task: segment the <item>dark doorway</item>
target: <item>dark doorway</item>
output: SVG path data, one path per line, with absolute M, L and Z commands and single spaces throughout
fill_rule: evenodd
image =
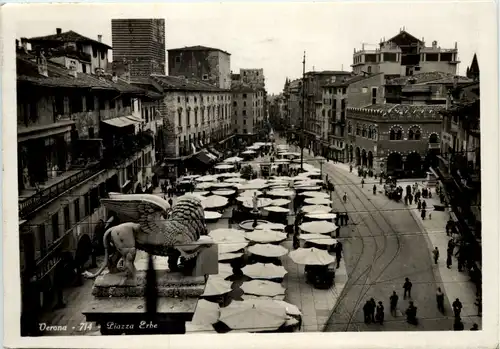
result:
M 422 171 L 422 161 L 421 157 L 418 153 L 414 152 L 412 152 L 407 156 L 405 164 L 405 171 L 408 176 L 413 177 L 418 177 L 421 175 Z
M 362 160 L 362 166 L 366 167 L 367 165 L 367 154 L 365 149 L 363 149 L 362 152 L 361 156 Z
M 356 149 L 356 166 L 359 166 L 361 163 L 361 158 L 360 149 L 358 146 Z
M 368 168 L 372 169 L 373 167 L 373 154 L 370 150 L 368 153 Z
M 402 171 L 403 169 L 403 162 L 401 154 L 397 153 L 392 153 L 388 156 L 387 163 L 387 174 L 390 175 L 396 175 Z

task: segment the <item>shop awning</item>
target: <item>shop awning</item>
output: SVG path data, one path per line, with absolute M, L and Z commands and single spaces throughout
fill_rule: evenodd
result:
M 212 161 L 216 161 L 218 160 L 217 156 L 216 156 L 213 154 L 205 150 L 206 154 L 210 157 Z
M 213 160 L 209 157 L 208 153 L 202 151 L 197 154 L 196 154 L 195 158 L 201 162 L 206 165 L 210 165 L 211 164 Z
M 213 154 L 219 158 L 223 155 L 215 149 L 216 148 L 210 147 L 209 149 Z
M 102 120 L 102 122 L 115 127 L 124 127 L 138 124 L 141 122 L 132 117 L 118 117 L 116 118 L 109 119 L 105 120 Z

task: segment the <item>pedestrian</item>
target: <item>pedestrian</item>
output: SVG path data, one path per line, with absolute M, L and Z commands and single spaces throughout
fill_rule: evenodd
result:
M 293 249 L 296 250 L 300 247 L 299 233 L 295 233 L 293 237 Z
M 170 208 L 173 208 L 173 202 L 172 198 L 169 198 L 168 201 Z
M 460 315 L 462 307 L 462 304 L 458 298 L 456 298 L 456 300 L 452 303 L 452 307 L 454 312 L 455 318 L 456 318 L 460 319 Z
M 335 225 L 340 226 L 340 217 L 339 212 L 335 212 L 335 220 L 334 218 Z
M 364 188 L 364 178 L 363 180 L 362 178 L 361 183 L 362 188 Z
M 376 320 L 382 325 L 383 325 L 384 319 L 384 307 L 382 301 L 379 301 L 377 306 L 376 309 Z
M 417 201 L 417 209 L 420 210 L 421 210 L 421 204 L 420 200 L 418 200 L 415 196 L 415 198 Z
M 374 183 L 373 190 L 373 195 L 376 195 L 376 189 L 377 189 L 375 184 Z
M 453 253 L 455 245 L 454 239 L 453 238 L 449 240 L 448 243 L 448 249 L 451 249 L 452 254 Z
M 335 230 L 335 237 L 338 238 L 339 238 L 340 234 L 340 229 L 338 226 Z
M 393 291 L 393 293 L 390 297 L 390 307 L 391 315 L 395 317 L 396 317 L 396 312 L 398 300 L 399 298 L 396 292 L 397 291 Z
M 426 209 L 427 205 L 425 200 L 423 200 L 422 203 L 422 209 Z
M 415 307 L 413 301 L 409 301 L 409 306 L 405 312 L 407 317 L 407 322 L 414 325 L 417 325 L 417 321 L 416 317 L 417 311 L 417 307 Z
M 449 248 L 447 250 L 447 257 L 446 264 L 448 269 L 451 269 L 452 261 L 453 249 Z
M 349 217 L 347 211 L 345 214 L 344 220 L 345 218 L 345 225 L 349 225 L 348 224 Z
M 337 264 L 336 268 L 338 269 L 340 265 L 341 257 L 342 259 L 343 246 L 341 242 L 339 241 L 338 241 L 335 248 L 336 258 Z
M 437 307 L 440 312 L 443 313 L 445 312 L 444 305 L 444 293 L 442 292 L 440 287 L 437 289 L 436 296 Z
M 365 324 L 369 324 L 371 321 L 371 304 L 369 300 L 368 299 L 363 307 L 364 319 Z
M 413 195 L 410 193 L 408 196 L 409 204 L 412 205 L 413 199 Z
M 479 330 L 477 322 L 476 324 L 475 322 L 470 330 L 471 331 L 477 331 Z
M 408 296 L 411 300 L 411 294 L 412 284 L 408 277 L 406 277 L 405 280 L 405 282 L 403 286 L 404 292 L 404 298 L 405 300 L 408 293 Z
M 422 220 L 425 220 L 426 215 L 426 211 L 427 210 L 423 209 L 421 211 L 421 216 Z
M 343 200 L 345 204 L 347 201 L 347 193 L 345 192 L 343 196 Z
M 464 325 L 460 318 L 461 317 L 456 317 L 454 322 L 453 329 L 455 331 L 463 331 L 464 329 Z
M 438 264 L 439 254 L 439 252 L 438 247 L 434 247 L 436 248 L 432 251 L 435 264 Z
M 370 301 L 371 307 L 370 305 L 371 322 L 375 323 L 375 317 L 376 303 L 373 297 L 372 299 L 371 297 Z
M 407 194 L 404 198 L 405 204 L 406 205 L 408 205 L 408 200 L 409 198 Z

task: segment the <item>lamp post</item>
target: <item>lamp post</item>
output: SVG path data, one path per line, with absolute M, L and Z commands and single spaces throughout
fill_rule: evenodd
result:
M 301 129 L 301 171 L 303 171 L 303 167 L 304 139 L 304 135 L 305 115 L 305 60 L 306 54 L 304 50 L 303 63 L 302 61 L 303 66 L 302 87 L 302 108 Z

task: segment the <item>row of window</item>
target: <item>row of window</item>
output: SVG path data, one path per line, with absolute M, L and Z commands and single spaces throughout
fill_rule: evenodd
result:
M 224 100 L 228 101 L 232 100 L 230 95 L 223 96 L 225 95 L 217 95 L 217 99 L 216 96 L 212 96 L 211 100 L 213 101 L 217 100 L 218 101 L 224 101 Z M 186 103 L 190 103 L 192 99 L 194 103 L 198 103 L 198 97 L 196 96 L 186 96 L 184 99 Z M 200 96 L 200 101 L 203 102 L 209 102 L 210 100 L 210 96 Z M 180 96 L 177 97 L 177 102 L 181 104 L 181 100 L 182 100 Z
M 218 120 L 225 119 L 229 118 L 229 109 L 228 105 L 216 105 L 200 109 L 201 123 L 202 125 L 205 121 L 205 116 L 207 122 L 215 121 L 216 116 Z M 183 126 L 183 109 L 181 106 L 178 110 L 178 126 L 181 127 Z M 186 126 L 191 126 L 191 108 L 186 108 Z M 194 113 L 194 124 L 197 125 L 198 123 L 198 107 L 195 107 L 193 111 Z
M 263 101 L 261 100 L 256 100 L 253 104 L 254 107 L 262 106 L 263 105 Z M 243 101 L 243 107 L 246 107 L 247 106 L 247 102 L 245 101 Z M 234 107 L 237 107 L 237 101 L 234 101 L 233 104 Z

